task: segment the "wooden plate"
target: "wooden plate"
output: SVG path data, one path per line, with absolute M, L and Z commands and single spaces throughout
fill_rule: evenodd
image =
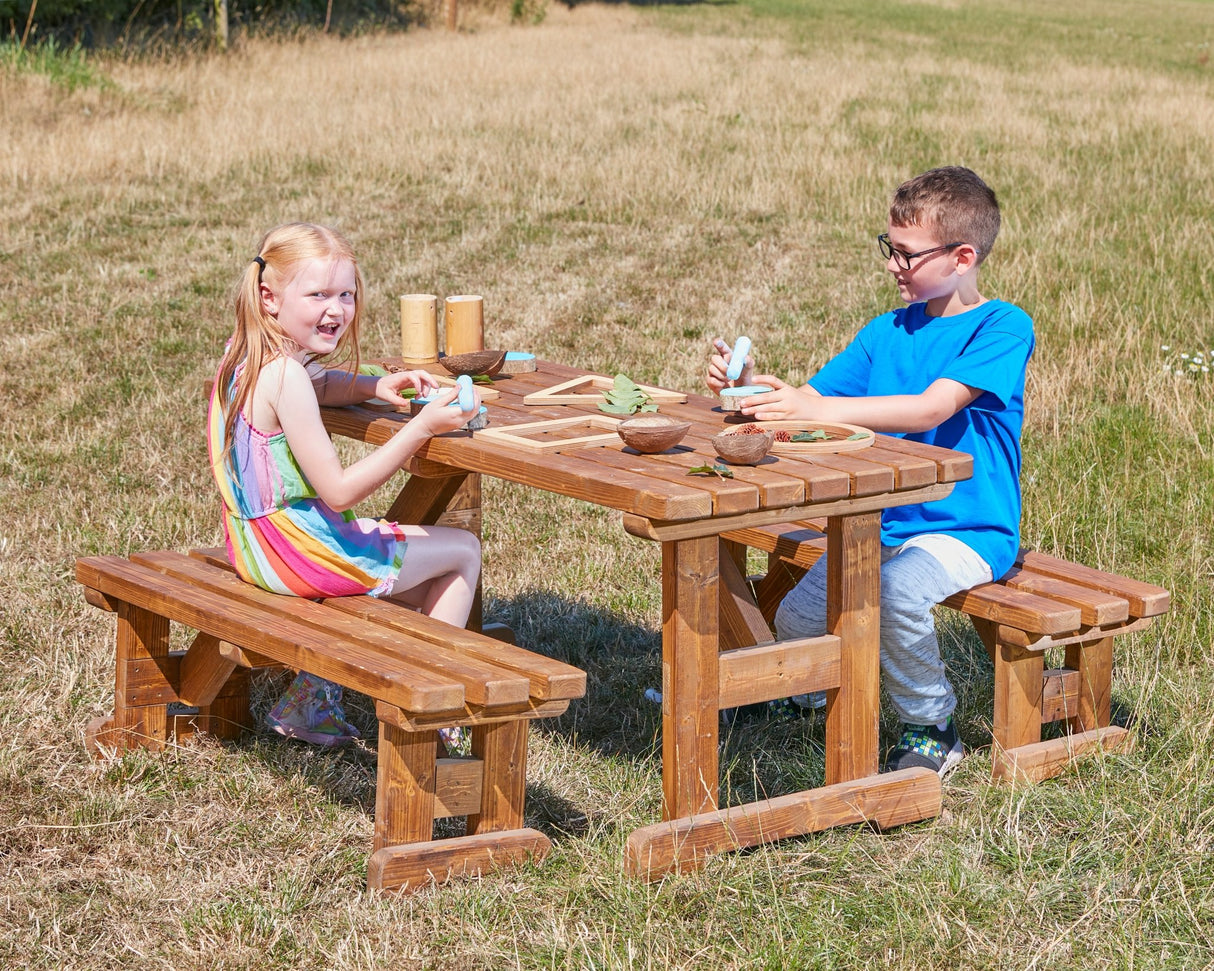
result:
M 762 430 L 776 434 L 776 439 L 769 450 L 773 453 L 793 456 L 805 454 L 846 452 L 867 448 L 875 443 L 875 435 L 871 430 L 856 425 L 841 423 L 820 423 L 792 420 L 773 420 L 752 423 Z M 800 432 L 810 432 L 823 431 L 828 435 L 826 439 L 802 442 L 781 441 L 779 432 L 787 432 L 794 436 Z M 740 430 L 746 425 L 740 425 L 730 434 L 746 434 Z M 860 438 L 851 438 L 855 435 L 864 435 Z

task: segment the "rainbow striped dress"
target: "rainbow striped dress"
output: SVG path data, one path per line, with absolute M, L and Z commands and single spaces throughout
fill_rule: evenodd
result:
M 352 512 L 338 513 L 321 500 L 300 469 L 283 433 L 268 435 L 250 426 L 242 414 L 237 416 L 230 462 L 225 454 L 223 438 L 226 403 L 232 400 L 234 380 L 221 401 L 217 382 L 213 388 L 208 413 L 208 448 L 211 467 L 222 499 L 224 532 L 228 555 L 238 574 L 245 580 L 271 592 L 308 598 L 369 594 L 380 595 L 390 592 L 400 571 L 407 538 L 395 523 L 355 517 Z

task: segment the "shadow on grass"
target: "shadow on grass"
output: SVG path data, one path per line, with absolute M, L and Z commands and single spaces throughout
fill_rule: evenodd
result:
M 532 731 L 594 758 L 614 761 L 627 775 L 661 777 L 661 705 L 645 698 L 646 689 L 661 686 L 661 630 L 627 620 L 617 612 L 536 589 L 511 598 L 486 601 L 485 620 L 502 623 L 514 630 L 517 645 L 587 671 L 587 695 L 571 702 L 565 715 L 533 721 Z M 797 720 L 765 719 L 722 726 L 720 750 L 720 804 L 725 807 L 814 788 L 825 783 L 825 712 L 817 711 Z M 377 725 L 371 700 L 349 691 L 346 695 L 347 714 L 365 735 L 362 741 L 335 752 L 283 741 L 265 729 L 261 720 L 289 681 L 290 674 L 266 673 L 254 680 L 252 705 L 260 736 L 237 743 L 253 759 L 322 792 L 334 801 L 374 811 Z M 971 752 L 989 746 L 994 672 L 989 656 L 967 620 L 944 612 L 937 622 L 941 646 L 959 700 L 955 716 L 963 739 Z M 532 781 L 527 785 L 528 821 L 551 836 L 580 835 L 592 828 L 614 828 L 593 805 L 575 805 L 545 783 Z M 895 743 L 901 727 L 888 705 L 883 705 L 880 719 L 881 751 Z M 438 835 L 462 833 L 462 819 L 439 821 Z M 1131 709 L 1114 700 L 1114 724 L 1132 721 Z M 1044 736 L 1054 737 L 1065 729 L 1061 724 L 1047 727 Z

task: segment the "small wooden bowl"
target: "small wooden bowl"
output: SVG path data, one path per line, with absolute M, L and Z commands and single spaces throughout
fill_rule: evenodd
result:
M 490 376 L 497 373 L 501 369 L 507 351 L 501 350 L 483 350 L 442 357 L 439 362 L 447 371 L 454 375 L 466 374 L 470 376 L 483 375 Z
M 711 442 L 718 456 L 732 464 L 743 465 L 755 465 L 767 455 L 774 442 L 774 434 L 770 432 L 754 433 L 744 433 L 737 431 L 725 431 L 713 437 Z
M 467 422 L 464 427 L 473 431 L 482 429 L 490 425 L 486 406 L 482 404 L 479 409 L 478 413 Z M 416 417 L 431 400 L 430 398 L 418 398 L 409 399 L 410 417 Z
M 742 398 L 769 392 L 773 390 L 770 386 L 762 385 L 752 385 L 723 388 L 719 394 L 722 410 L 729 411 L 740 411 Z
M 507 352 L 501 367 L 501 373 L 510 374 L 530 373 L 536 371 L 537 367 L 535 355 L 528 352 Z
M 683 439 L 691 427 L 691 423 L 656 414 L 646 414 L 622 420 L 617 426 L 617 432 L 626 445 L 638 452 L 646 454 L 662 452 L 673 447 Z

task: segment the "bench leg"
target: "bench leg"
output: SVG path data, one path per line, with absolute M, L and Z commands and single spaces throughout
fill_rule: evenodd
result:
M 1079 675 L 1079 688 L 1076 713 L 1067 720 L 1072 732 L 1082 732 L 1109 726 L 1111 721 L 1111 681 L 1113 662 L 1113 639 L 1110 637 L 1084 644 L 1070 645 L 1066 647 L 1065 662 L 1067 668 L 1077 671 Z
M 95 719 L 87 728 L 86 747 L 97 758 L 109 752 L 140 748 L 162 751 L 168 739 L 167 702 L 176 698 L 176 692 L 163 673 L 168 664 L 169 621 L 142 608 L 123 603 L 117 609 L 115 696 L 114 714 Z
M 483 762 L 480 812 L 467 817 L 466 832 L 471 835 L 518 829 L 523 824 L 525 799 L 528 720 L 520 719 L 491 724 L 474 726 L 472 730 L 472 755 Z
M 483 763 L 480 813 L 468 816 L 468 836 L 432 840 L 435 809 L 437 731 L 408 732 L 381 719 L 374 850 L 368 865 L 368 888 L 390 891 L 414 890 L 458 876 L 477 874 L 490 867 L 529 859 L 542 860 L 552 847 L 549 838 L 535 830 L 522 828 L 525 787 L 527 721 L 522 719 L 473 727 L 473 751 Z
M 992 654 L 995 666 L 992 779 L 1041 781 L 1058 775 L 1079 757 L 1100 752 L 1125 752 L 1133 749 L 1134 736 L 1122 728 L 1111 726 L 1111 676 L 1113 656 L 1113 638 L 1066 647 L 1066 668 L 1078 673 L 1077 709 L 1067 719 L 1070 734 L 1056 739 L 1041 741 L 1042 705 L 1044 690 L 1044 654 L 995 641 L 995 624 L 975 619 L 973 623 Z
M 437 731 L 408 732 L 381 719 L 379 733 L 377 784 L 373 850 L 377 851 L 387 846 L 428 841 L 432 839 L 435 801 Z

